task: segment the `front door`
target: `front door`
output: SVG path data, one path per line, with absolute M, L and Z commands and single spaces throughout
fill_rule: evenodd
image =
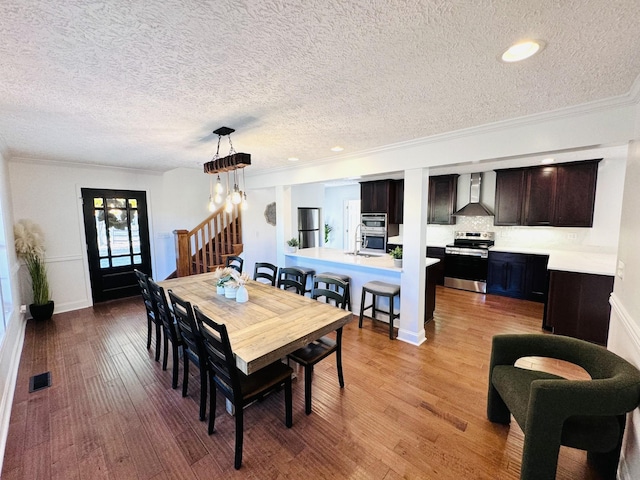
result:
M 131 191 L 82 188 L 82 192 L 85 232 L 93 301 L 98 302 L 140 294 L 139 288 L 134 272 L 134 268 L 151 275 L 151 264 L 146 199 L 146 193 L 142 191 Z

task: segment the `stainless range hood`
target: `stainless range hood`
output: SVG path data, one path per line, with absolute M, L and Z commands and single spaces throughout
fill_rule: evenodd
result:
M 472 173 L 470 181 L 470 202 L 466 205 L 454 213 L 453 216 L 493 216 L 494 214 L 480 202 L 480 198 L 482 177 L 482 173 Z

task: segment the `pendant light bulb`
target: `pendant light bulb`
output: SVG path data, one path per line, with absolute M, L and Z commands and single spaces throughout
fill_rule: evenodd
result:
M 235 184 L 231 198 L 232 203 L 236 205 L 240 204 L 242 200 L 242 196 L 237 184 Z
M 216 206 L 211 196 L 209 196 L 209 200 L 208 207 L 209 212 L 214 212 L 216 208 Z
M 246 211 L 249 207 L 247 202 L 247 198 L 246 193 L 243 193 L 243 196 L 241 205 L 241 209 L 242 211 Z
M 227 198 L 225 202 L 225 212 L 227 213 L 231 213 L 233 210 L 233 204 L 229 195 Z
M 215 186 L 215 192 L 218 196 L 223 193 L 223 188 L 220 177 L 218 174 L 217 179 Z
M 214 197 L 214 201 L 217 205 L 218 204 L 222 203 L 222 197 L 220 193 L 216 193 L 216 195 Z

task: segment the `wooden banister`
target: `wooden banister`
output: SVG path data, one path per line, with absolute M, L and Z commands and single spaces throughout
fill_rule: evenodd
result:
M 238 205 L 234 205 L 233 210 L 227 214 L 223 206 L 219 208 L 194 228 L 190 231 L 184 230 L 174 230 L 176 249 L 176 273 L 178 277 L 207 272 L 225 264 L 226 257 L 230 255 L 237 255 L 242 252 L 242 232 L 241 211 Z

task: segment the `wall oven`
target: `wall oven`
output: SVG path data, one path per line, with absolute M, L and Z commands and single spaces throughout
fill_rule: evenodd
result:
M 486 287 L 488 267 L 488 256 L 489 248 L 494 245 L 495 232 L 455 232 L 454 243 L 446 246 L 445 251 L 445 274 L 444 285 L 449 287 L 479 292 L 486 293 Z
M 379 214 L 376 213 L 372 214 L 361 214 L 360 237 L 360 251 L 363 253 L 376 254 L 381 255 L 386 253 L 387 239 L 387 215 L 382 213 Z

